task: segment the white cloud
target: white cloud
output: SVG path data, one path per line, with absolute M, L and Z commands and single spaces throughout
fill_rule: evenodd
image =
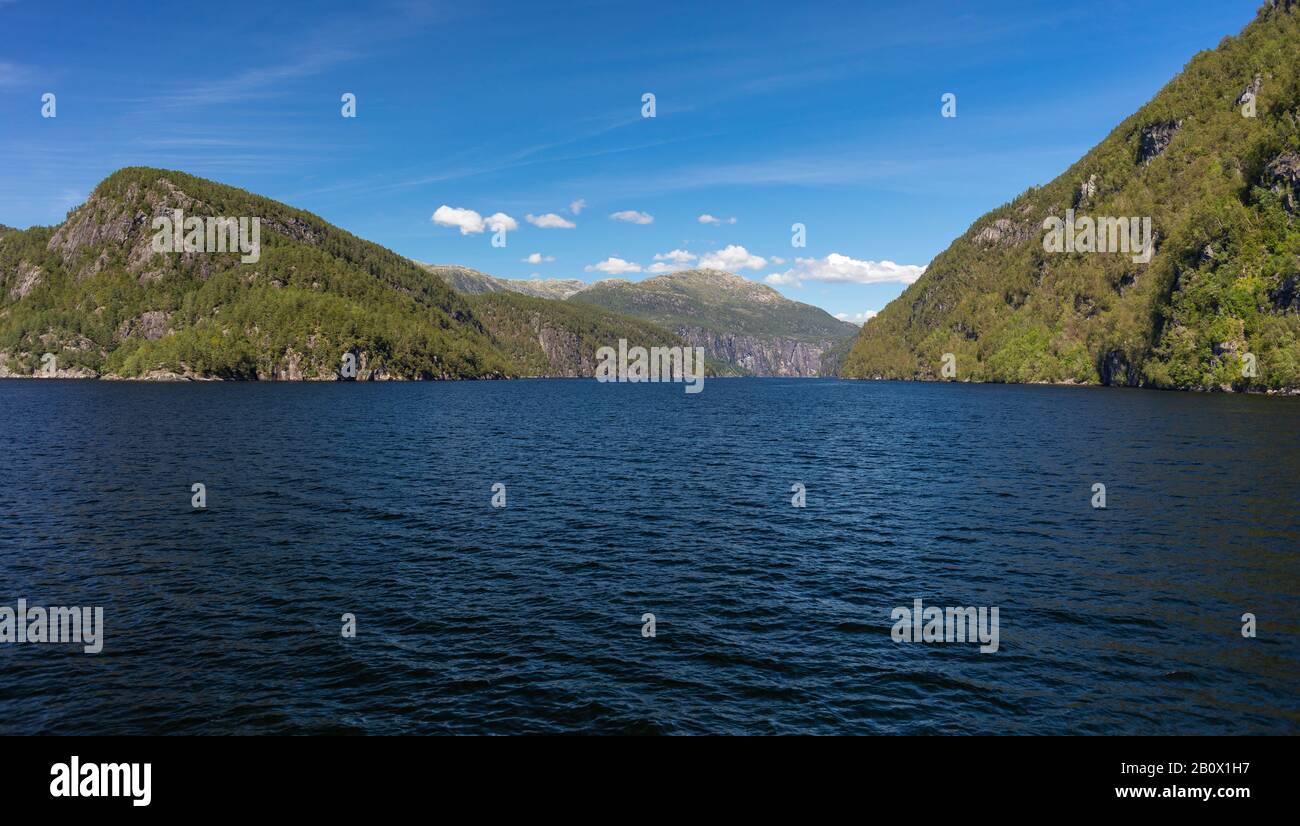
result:
M 526 214 L 526 221 L 540 228 L 563 228 L 567 229 L 576 227 L 575 223 L 566 219 L 555 213 L 549 213 L 541 215 Z
M 585 199 L 579 198 L 571 203 L 569 206 L 569 211 L 576 216 L 580 214 L 582 210 L 586 208 L 587 205 Z
M 653 274 L 661 274 L 674 272 L 689 268 L 697 256 L 685 250 L 675 249 L 666 253 L 659 253 L 654 255 L 655 263 L 649 266 L 646 271 Z
M 494 232 L 504 229 L 504 230 L 513 231 L 518 229 L 518 222 L 513 218 L 506 214 L 498 212 L 483 219 L 486 226 Z
M 722 219 L 706 213 L 699 216 L 697 220 L 703 224 L 710 224 L 714 225 L 725 224 L 736 224 L 738 220 L 734 217 Z
M 878 310 L 867 310 L 861 313 L 851 314 L 842 312 L 835 314 L 835 317 L 840 320 L 849 322 L 860 326 L 878 315 Z
M 638 264 L 615 257 L 611 257 L 597 264 L 586 266 L 584 269 L 589 272 L 593 271 L 597 271 L 612 275 L 619 275 L 629 273 L 637 273 L 642 271 L 642 267 Z
M 655 261 L 665 261 L 677 264 L 687 264 L 695 260 L 698 256 L 687 251 L 679 249 L 675 249 L 669 252 L 656 254 L 653 257 Z
M 459 228 L 462 235 L 482 233 L 484 229 L 484 221 L 481 215 L 474 210 L 451 207 L 447 205 L 441 205 L 430 218 L 433 222 L 441 226 L 455 227 Z
M 787 262 L 783 257 L 772 256 L 769 260 L 774 265 L 783 265 Z
M 461 235 L 478 234 L 488 228 L 495 232 L 501 229 L 512 231 L 518 228 L 518 222 L 509 215 L 499 212 L 485 218 L 476 211 L 469 209 L 459 208 L 441 205 L 430 218 L 436 225 L 459 228 Z
M 767 265 L 766 259 L 748 252 L 743 246 L 735 245 L 729 245 L 723 249 L 706 254 L 699 259 L 699 268 L 724 270 L 732 272 L 742 269 L 749 269 L 758 270 Z
M 804 280 L 832 283 L 851 283 L 864 284 L 896 282 L 906 284 L 914 283 L 925 271 L 925 266 L 901 265 L 891 261 L 872 261 L 858 260 L 833 252 L 824 259 L 796 258 L 794 267 L 782 273 L 768 274 L 763 280 L 771 284 L 785 284 L 799 286 Z
M 610 214 L 610 218 L 615 220 L 642 225 L 650 224 L 654 219 L 652 215 L 634 210 L 626 210 Z
M 552 262 L 556 260 L 553 256 L 545 256 L 538 252 L 534 252 L 524 259 L 521 259 L 523 263 L 535 264 Z

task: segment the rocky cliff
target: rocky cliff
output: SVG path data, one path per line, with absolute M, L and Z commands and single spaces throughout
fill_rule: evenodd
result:
M 691 346 L 703 347 L 706 358 L 736 366 L 740 373 L 757 376 L 814 377 L 829 375 L 823 363 L 823 356 L 833 345 L 831 341 L 807 342 L 781 338 L 760 338 L 749 335 L 722 332 L 696 327 L 677 327 L 674 332 Z

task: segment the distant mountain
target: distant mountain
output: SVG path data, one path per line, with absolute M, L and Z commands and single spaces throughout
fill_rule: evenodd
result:
M 945 354 L 952 354 L 958 380 L 1024 382 L 1045 381 L 1181 388 L 1260 390 L 1300 388 L 1300 2 L 1271 0 L 1239 36 L 1226 38 L 1216 50 L 1199 54 L 1163 90 L 1060 177 L 981 217 L 929 265 L 924 275 L 864 327 L 842 370 L 849 377 L 940 379 Z M 1089 241 L 1058 253 L 1045 250 L 1046 218 L 1068 219 L 1151 218 L 1154 253 L 1146 263 L 1127 253 L 1087 251 Z
M 859 328 L 836 319 L 819 308 L 786 299 L 768 286 L 717 270 L 689 270 L 633 282 L 622 279 L 609 279 L 590 284 L 571 279 L 523 280 L 500 278 L 461 266 L 420 264 L 467 297 L 513 293 L 597 307 L 607 311 L 607 321 L 620 318 L 646 320 L 660 330 L 667 330 L 691 345 L 704 347 L 711 371 L 723 374 L 770 376 L 816 376 L 835 375 Z M 533 305 L 533 311 L 542 311 L 541 305 Z
M 707 357 L 733 366 L 738 372 L 763 376 L 809 376 L 834 375 L 833 364 L 823 362 L 823 358 L 836 344 L 854 338 L 859 328 L 839 320 L 818 308 L 785 298 L 770 287 L 732 274 L 715 270 L 687 270 L 634 282 L 618 279 L 603 280 L 569 297 L 567 302 L 595 305 L 620 314 L 647 320 L 672 331 L 693 346 L 703 346 Z
M 489 293 L 512 292 L 542 298 L 562 300 L 586 288 L 589 284 L 575 279 L 505 279 L 489 275 L 473 269 L 455 265 L 440 265 L 419 263 L 421 267 L 443 279 L 455 291 L 468 295 Z
M 669 331 L 648 322 L 603 310 L 597 307 L 531 296 L 506 290 L 480 293 L 465 296 L 476 316 L 487 327 L 500 347 L 528 375 L 558 377 L 592 377 L 595 373 L 595 351 L 603 345 L 617 348 L 619 339 L 627 340 L 630 346 L 653 347 L 682 347 L 684 342 Z M 718 370 L 706 368 L 706 375 L 716 375 Z

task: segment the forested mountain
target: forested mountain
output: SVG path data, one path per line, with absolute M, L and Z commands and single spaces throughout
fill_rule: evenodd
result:
M 54 354 L 60 375 L 78 376 L 327 379 L 337 377 L 345 353 L 351 353 L 362 378 L 471 378 L 511 375 L 519 372 L 459 295 L 409 260 L 331 225 L 316 216 L 245 191 L 173 171 L 128 167 L 105 179 L 61 225 L 5 233 L 0 239 L 0 370 L 19 375 L 35 374 L 45 353 Z M 256 262 L 242 263 L 240 252 L 155 252 L 153 218 L 174 216 L 174 209 L 193 217 L 260 217 L 260 253 Z
M 1051 381 L 1194 389 L 1274 390 L 1300 387 L 1300 5 L 1292 0 L 1274 0 L 1239 36 L 1226 38 L 1217 49 L 1196 55 L 1177 77 L 1062 175 L 981 217 L 930 264 L 924 275 L 863 328 L 843 368 L 844 375 L 862 378 L 943 378 L 944 354 L 952 353 L 957 380 L 1022 382 Z M 1046 219 L 1078 221 L 1150 217 L 1155 251 L 1145 263 L 1129 252 L 1091 252 L 1080 237 L 1074 251 L 1048 252 Z

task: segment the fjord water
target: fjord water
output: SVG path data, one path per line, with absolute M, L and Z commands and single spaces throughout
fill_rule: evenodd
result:
M 1015 733 L 1297 733 L 1300 711 L 1300 399 L 1088 388 L 735 379 L 709 381 L 697 396 L 676 385 L 613 385 L 579 380 L 387 384 L 0 382 L 4 458 L 0 465 L 0 604 L 104 606 L 104 651 L 93 656 L 72 645 L 0 644 L 0 733 L 430 733 L 434 732 Z M 974 643 L 895 643 L 890 612 L 919 598 L 932 606 L 999 606 L 1000 650 L 982 655 Z M 191 483 L 206 484 L 208 509 L 191 509 Z M 1243 639 L 1241 615 L 1256 614 L 1259 636 Z M 341 614 L 356 614 L 356 638 L 341 638 Z M 1093 483 L 1106 484 L 1107 509 L 1091 507 Z M 793 483 L 806 485 L 807 507 L 791 507 Z M 506 508 L 490 505 L 495 482 L 506 485 Z M 645 612 L 656 615 L 656 637 L 641 636 Z

